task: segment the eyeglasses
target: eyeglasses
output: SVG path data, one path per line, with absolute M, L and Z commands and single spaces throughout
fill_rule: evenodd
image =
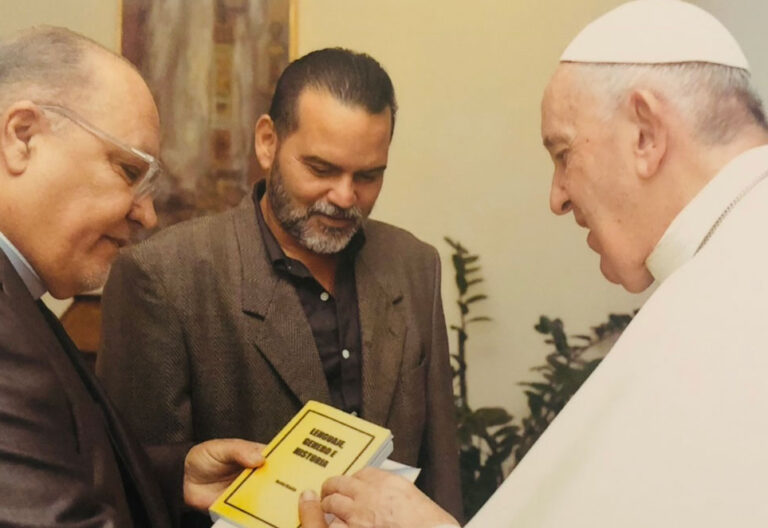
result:
M 157 178 L 164 172 L 161 162 L 155 157 L 141 150 L 126 144 L 91 124 L 76 113 L 62 106 L 49 104 L 37 104 L 41 109 L 55 113 L 74 123 L 93 135 L 119 149 L 131 163 L 121 164 L 121 168 L 133 189 L 135 201 L 150 195 L 155 191 Z

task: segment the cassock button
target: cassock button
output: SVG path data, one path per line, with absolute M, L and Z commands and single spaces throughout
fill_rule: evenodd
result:
M 349 359 L 350 355 L 350 353 L 348 349 L 343 349 L 342 352 L 342 357 L 345 359 Z
M 323 291 L 320 295 L 320 299 L 323 301 L 327 301 L 330 297 L 330 296 L 327 292 Z

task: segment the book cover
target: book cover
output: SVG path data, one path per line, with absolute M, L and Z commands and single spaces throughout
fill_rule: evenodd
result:
M 295 528 L 299 527 L 298 510 L 298 497 L 305 489 L 313 489 L 319 493 L 323 482 L 331 476 L 352 474 L 368 465 L 380 465 L 392 451 L 391 431 L 322 403 L 310 401 L 291 420 L 264 449 L 265 464 L 259 468 L 245 470 L 216 501 L 209 509 L 213 520 L 222 519 L 240 528 Z

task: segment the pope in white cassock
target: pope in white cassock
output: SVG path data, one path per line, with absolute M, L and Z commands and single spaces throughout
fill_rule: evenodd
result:
M 587 26 L 566 49 L 542 99 L 542 137 L 555 165 L 549 205 L 557 215 L 572 212 L 577 223 L 589 230 L 587 244 L 601 256 L 601 271 L 610 280 L 638 293 L 655 281 L 660 284 L 607 357 L 482 510 L 467 524 L 472 528 L 515 527 L 768 527 L 768 348 L 763 338 L 768 323 L 768 133 L 761 103 L 750 85 L 749 65 L 735 40 L 717 20 L 696 6 L 677 0 L 638 0 L 620 6 Z M 330 479 L 323 488 L 322 509 L 339 517 L 331 526 L 425 528 L 458 524 L 406 482 L 376 470 L 366 470 L 355 476 Z M 300 504 L 305 528 L 323 527 L 319 500 L 308 492 Z

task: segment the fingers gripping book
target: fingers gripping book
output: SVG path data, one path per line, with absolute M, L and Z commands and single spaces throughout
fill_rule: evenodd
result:
M 389 430 L 322 403 L 309 401 L 263 450 L 265 461 L 262 467 L 245 470 L 216 501 L 210 508 L 211 517 L 216 521 L 220 519 L 232 526 L 242 528 L 299 528 L 298 507 L 299 496 L 305 489 L 314 489 L 319 495 L 323 481 L 333 476 L 353 474 L 364 467 L 381 465 L 393 450 L 392 436 Z

